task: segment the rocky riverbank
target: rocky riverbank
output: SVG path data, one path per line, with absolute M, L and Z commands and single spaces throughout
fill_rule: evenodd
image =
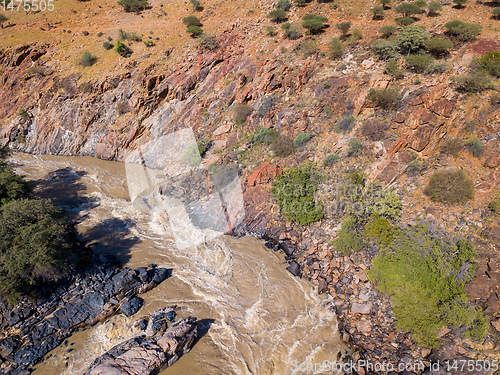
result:
M 396 330 L 390 297 L 380 292 L 369 282 L 366 272 L 378 252 L 374 246 L 348 255 L 337 252 L 327 238 L 335 237 L 340 227 L 338 218 L 328 217 L 318 223 L 305 227 L 287 221 L 276 212 L 270 192 L 270 182 L 282 171 L 278 166 L 266 163 L 249 174 L 244 194 L 246 215 L 245 221 L 232 233 L 237 236 L 250 232 L 264 239 L 269 249 L 285 252 L 289 265 L 288 269 L 294 276 L 307 278 L 317 289 L 318 293 L 329 293 L 335 302 L 329 307 L 335 311 L 339 323 L 338 327 L 343 341 L 353 350 L 347 360 L 370 362 L 374 364 L 385 364 L 385 369 L 393 369 L 395 373 L 414 374 L 444 374 L 442 365 L 439 373 L 430 367 L 432 363 L 458 360 L 492 361 L 498 359 L 498 332 L 492 328 L 483 342 L 464 340 L 459 332 L 443 327 L 439 333 L 440 347 L 434 350 L 419 347 L 412 341 L 409 333 Z M 491 228 L 482 233 L 494 241 L 487 242 L 480 236 L 469 236 L 479 253 L 477 277 L 467 286 L 470 299 L 485 310 L 494 326 L 498 320 L 498 297 L 495 293 L 500 278 L 497 252 L 500 244 L 499 238 L 491 236 L 496 231 Z M 359 366 L 357 374 L 370 374 L 391 373 Z M 476 373 L 493 374 L 493 370 L 483 370 Z M 434 217 L 434 223 L 440 225 L 439 221 Z
M 163 369 L 170 366 L 174 363 L 184 354 L 188 353 L 196 340 L 198 335 L 198 330 L 196 318 L 190 317 L 181 319 L 172 324 L 167 330 L 167 323 L 161 324 L 159 318 L 171 312 L 172 310 L 161 309 L 152 314 L 153 319 L 149 324 L 154 326 L 156 324 L 161 327 L 154 337 L 149 338 L 145 335 L 133 338 L 114 347 L 102 356 L 97 358 L 86 373 L 86 375 L 134 375 L 138 374 L 145 375 L 156 374 Z
M 13 308 L 2 307 L 1 324 L 0 354 L 1 358 L 0 374 L 24 374 L 30 372 L 30 368 L 41 360 L 44 355 L 59 345 L 76 330 L 85 329 L 105 320 L 114 314 L 122 313 L 130 317 L 142 308 L 143 300 L 138 296 L 154 288 L 170 276 L 170 270 L 152 265 L 133 270 L 128 268 L 118 269 L 113 262 L 106 261 L 102 256 L 103 263 L 96 259 L 96 265 L 82 273 L 71 276 L 67 283 L 57 289 L 46 299 L 32 301 L 25 299 Z

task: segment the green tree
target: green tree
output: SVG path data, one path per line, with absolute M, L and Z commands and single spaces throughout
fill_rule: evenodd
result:
M 5 160 L 9 153 L 8 148 L 4 147 L 0 149 L 0 206 L 1 206 L 9 202 L 26 196 L 30 192 L 31 188 L 29 183 L 25 181 L 22 177 L 14 173 L 13 167 L 7 164 Z
M 269 17 L 272 21 L 277 23 L 285 21 L 287 18 L 287 12 L 282 9 L 276 9 L 268 13 L 268 19 Z
M 339 23 L 336 25 L 337 29 L 339 29 L 344 37 L 347 36 L 349 30 L 351 26 L 351 22 L 349 21 L 344 22 Z
M 133 52 L 127 45 L 122 42 L 123 41 L 118 40 L 115 47 L 115 51 L 121 56 L 126 58 L 131 56 Z
M 396 12 L 403 14 L 404 17 L 407 17 L 421 13 L 421 9 L 417 4 L 413 3 L 404 2 L 395 7 Z
M 119 0 L 118 4 L 123 7 L 124 11 L 128 13 L 128 12 L 132 12 L 137 13 L 149 7 L 150 6 L 147 0 Z
M 467 0 L 453 0 L 453 3 L 455 3 L 457 8 L 460 9 L 464 8 L 464 7 L 467 2 Z
M 278 0 L 277 5 L 276 3 L 277 8 L 281 9 L 285 11 L 288 11 L 291 7 L 291 2 L 290 4 L 289 0 Z
M 430 2 L 428 6 L 428 16 L 433 17 L 439 14 L 439 13 L 442 9 L 442 6 L 440 2 L 438 1 L 434 0 Z
M 411 25 L 404 28 L 398 36 L 398 41 L 399 47 L 402 53 L 416 53 L 425 47 L 424 43 L 429 37 L 429 33 L 421 26 Z
M 340 59 L 345 49 L 344 45 L 343 44 L 340 40 L 339 38 L 332 38 L 329 44 L 329 53 L 331 58 L 336 59 Z
M 443 325 L 460 329 L 465 337 L 482 338 L 485 334 L 487 326 L 483 313 L 469 304 L 467 300 L 464 285 L 473 278 L 475 269 L 474 258 L 476 254 L 471 243 L 462 240 L 454 241 L 439 233 L 434 233 L 426 226 L 420 225 L 398 231 L 386 240 L 386 244 L 378 243 L 381 248 L 379 255 L 373 260 L 371 269 L 367 273 L 369 279 L 381 292 L 388 293 L 391 297 L 397 328 L 411 331 L 412 337 L 419 346 L 437 347 L 439 343 L 437 336 L 439 330 Z
M 497 20 L 500 20 L 500 7 L 495 7 L 497 8 L 492 9 L 492 17 Z
M 193 25 L 191 25 L 187 27 L 186 32 L 191 34 L 192 37 L 196 37 L 202 34 L 203 33 L 203 29 L 201 27 Z
M 324 24 L 329 20 L 325 17 L 313 14 L 308 14 L 303 17 L 302 22 L 302 27 L 303 27 L 309 30 L 313 34 L 318 32 L 324 29 L 326 25 Z
M 323 218 L 323 205 L 315 200 L 315 196 L 319 180 L 319 175 L 310 165 L 306 165 L 299 168 L 287 169 L 273 181 L 272 194 L 277 202 L 281 212 L 289 220 L 297 222 L 300 225 L 308 225 Z
M 388 7 L 389 3 L 390 5 L 391 0 L 380 0 L 380 2 L 384 8 Z
M 40 282 L 56 280 L 61 276 L 68 263 L 70 243 L 68 232 L 67 222 L 62 212 L 53 205 L 50 200 L 34 199 L 17 199 L 5 205 L 0 208 L 0 292 L 11 302 L 16 302 L 21 295 L 32 292 L 33 288 Z
M 382 35 L 382 37 L 386 39 L 388 38 L 395 33 L 397 29 L 395 26 L 391 25 L 385 25 L 380 27 L 379 31 Z
M 199 0 L 190 0 L 191 5 L 192 3 L 193 11 L 199 11 L 203 10 L 203 5 L 202 7 Z
M 437 57 L 447 54 L 449 49 L 453 46 L 451 42 L 446 39 L 438 37 L 432 37 L 432 38 L 425 40 L 424 43 L 425 48 L 432 54 Z
M 376 20 L 380 20 L 384 18 L 384 8 L 381 6 L 374 6 L 376 7 L 372 7 L 370 10 L 373 15 L 373 19 Z
M 202 24 L 199 18 L 193 15 L 190 15 L 182 19 L 182 21 L 187 27 L 192 26 L 202 27 Z
M 449 34 L 457 38 L 458 40 L 466 42 L 474 40 L 481 32 L 482 27 L 480 25 L 471 23 L 466 23 L 459 20 L 452 20 L 454 21 L 447 22 L 444 26 Z

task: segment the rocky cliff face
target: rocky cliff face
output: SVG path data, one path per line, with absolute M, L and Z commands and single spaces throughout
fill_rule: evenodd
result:
M 331 146 L 341 150 L 346 144 L 346 137 L 328 134 L 335 119 L 349 114 L 362 119 L 374 118 L 386 122 L 394 138 L 374 142 L 372 147 L 382 154 L 394 154 L 405 149 L 431 156 L 444 136 L 454 137 L 465 134 L 465 125 L 475 120 L 478 134 L 484 139 L 487 149 L 483 157 L 484 165 L 491 168 L 498 167 L 498 109 L 488 94 L 475 98 L 473 102 L 466 96 L 456 93 L 450 85 L 449 77 L 463 72 L 462 55 L 469 59 L 475 46 L 455 52 L 457 62 L 447 74 L 429 77 L 424 83 L 415 83 L 411 76 L 405 81 L 393 82 L 383 74 L 383 64 L 362 53 L 348 54 L 340 71 L 336 63 L 316 55 L 305 60 L 288 59 L 277 51 L 270 56 L 257 56 L 245 50 L 242 36 L 248 31 L 242 28 L 225 32 L 218 37 L 219 46 L 212 51 L 200 50 L 186 62 L 166 71 L 152 65 L 143 71 L 131 68 L 129 72 L 114 76 L 110 73 L 91 81 L 82 81 L 77 73 L 67 76 L 49 68 L 51 46 L 25 46 L 0 52 L 0 98 L 3 104 L 0 110 L 1 128 L 0 141 L 20 151 L 61 155 L 90 155 L 105 159 L 123 160 L 129 150 L 154 137 L 186 127 L 192 127 L 198 137 L 220 140 L 219 146 L 234 145 L 247 132 L 260 127 L 272 127 L 291 136 L 306 131 L 313 134 L 327 134 Z M 402 98 L 398 110 L 386 113 L 376 112 L 366 96 L 370 88 L 385 88 L 389 85 L 401 88 Z M 237 130 L 232 119 L 233 110 L 237 103 L 246 103 L 255 109 L 243 127 Z
M 152 65 L 144 70 L 135 69 L 131 61 L 129 72 L 83 81 L 79 75 L 65 75 L 49 68 L 51 46 L 27 46 L 3 51 L 0 55 L 0 101 L 5 104 L 0 109 L 0 143 L 20 151 L 61 155 L 89 155 L 111 160 L 124 160 L 130 151 L 161 135 L 191 126 L 199 141 L 211 141 L 213 145 L 203 158 L 206 164 L 236 162 L 248 182 L 245 187 L 246 220 L 236 233 L 257 233 L 271 239 L 269 247 L 279 248 L 287 253 L 291 272 L 309 278 L 320 292 L 328 292 L 336 299 L 335 306 L 346 341 L 360 342 L 367 351 L 367 357 L 380 360 L 383 356 L 428 358 L 430 352 L 415 349 L 406 334 L 395 334 L 389 301 L 368 284 L 364 270 L 370 265 L 371 254 L 365 253 L 354 257 L 340 256 L 332 251 L 329 241 L 336 236 L 341 218 L 327 214 L 320 224 L 302 228 L 281 218 L 270 198 L 269 182 L 283 168 L 307 161 L 320 162 L 329 154 L 345 155 L 351 137 L 363 140 L 368 157 L 360 161 L 347 158 L 335 167 L 336 173 L 362 169 L 368 181 L 379 180 L 396 188 L 404 203 L 403 220 L 410 223 L 420 218 L 433 221 L 444 230 L 473 234 L 480 256 L 477 277 L 469 288 L 470 298 L 486 309 L 494 326 L 499 326 L 498 299 L 498 220 L 486 212 L 487 203 L 492 200 L 500 183 L 500 111 L 493 89 L 473 96 L 456 93 L 450 77 L 465 73 L 472 57 L 486 52 L 484 46 L 498 46 L 483 40 L 455 50 L 450 58 L 451 68 L 443 75 L 427 76 L 422 83 L 418 75 L 409 73 L 404 80 L 394 81 L 382 72 L 386 63 L 376 61 L 363 45 L 354 46 L 341 62 L 334 62 L 317 54 L 304 59 L 277 50 L 268 56 L 247 51 L 243 37 L 253 31 L 251 27 L 235 27 L 217 36 L 218 47 L 213 50 L 199 50 L 180 64 L 168 68 Z M 423 198 L 422 190 L 432 170 L 445 167 L 463 167 L 476 183 L 476 199 L 452 213 L 448 207 L 431 203 Z M 278 158 L 268 154 L 243 156 L 250 148 L 246 135 L 260 127 L 273 128 L 290 137 L 306 132 L 313 136 L 311 144 L 288 158 Z M 446 138 L 477 136 L 485 148 L 477 159 L 464 149 L 457 159 L 440 152 Z M 370 88 L 382 89 L 395 86 L 402 95 L 396 110 L 381 111 L 367 97 Z M 474 344 L 465 347 L 450 334 L 448 359 L 472 353 Z M 337 134 L 331 130 L 338 120 L 348 114 L 358 119 L 351 131 Z M 241 104 L 249 105 L 251 113 L 243 124 L 233 120 L 234 109 Z M 417 156 L 423 163 L 421 174 L 410 178 L 405 172 Z M 493 334 L 481 351 L 497 350 Z M 481 233 L 493 240 L 486 242 L 479 238 Z M 270 158 L 274 164 L 260 164 Z

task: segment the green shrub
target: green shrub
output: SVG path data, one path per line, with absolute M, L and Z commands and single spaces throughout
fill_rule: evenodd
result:
M 327 167 L 332 165 L 341 158 L 340 157 L 340 156 L 336 154 L 330 154 L 324 159 L 323 164 L 326 168 Z
M 196 37 L 202 34 L 203 33 L 203 29 L 202 28 L 198 26 L 191 25 L 187 27 L 186 32 L 190 34 L 191 34 L 192 37 Z
M 497 7 L 492 9 L 492 17 L 497 20 L 500 20 L 500 7 Z
M 342 57 L 345 48 L 343 44 L 340 40 L 339 38 L 333 38 L 330 40 L 329 47 L 329 53 L 330 57 L 334 59 L 338 59 Z
M 103 48 L 107 49 L 105 50 L 110 50 L 114 47 L 113 44 L 112 45 L 109 41 L 105 41 L 103 44 Z
M 363 124 L 361 128 L 361 134 L 365 137 L 372 141 L 379 141 L 383 139 L 387 130 L 390 128 L 390 124 L 386 122 L 381 121 L 374 119 L 367 119 Z
M 396 23 L 400 26 L 405 27 L 410 25 L 416 22 L 415 21 L 413 18 L 409 17 L 401 17 L 396 19 Z
M 446 138 L 444 141 L 442 151 L 444 153 L 450 155 L 454 157 L 457 157 L 459 153 L 462 148 L 462 143 L 460 139 L 458 138 Z
M 301 37 L 302 34 L 298 26 L 291 24 L 287 22 L 281 26 L 285 33 L 285 37 L 291 40 L 295 40 Z
M 155 43 L 153 41 L 149 40 L 145 41 L 144 40 L 144 45 L 149 48 L 150 47 L 156 46 L 155 45 Z
M 347 22 L 342 22 L 337 24 L 336 26 L 341 32 L 343 36 L 345 36 L 347 35 L 349 30 L 351 26 L 351 22 L 349 21 L 345 21 Z
M 392 42 L 386 41 L 377 41 L 372 44 L 372 48 L 374 52 L 378 57 L 381 60 L 385 61 L 394 59 L 398 57 L 399 53 L 399 48 L 397 44 Z
M 400 99 L 400 93 L 396 90 L 391 88 L 381 89 L 377 89 L 371 88 L 368 94 L 368 99 L 372 100 L 375 105 L 384 109 L 390 109 L 394 107 L 399 103 Z
M 387 246 L 396 238 L 397 234 L 397 229 L 393 227 L 390 221 L 386 218 L 376 214 L 372 214 L 369 220 L 365 225 L 363 233 L 363 237 L 368 240 L 375 242 L 379 246 Z
M 427 74 L 441 74 L 445 72 L 448 68 L 448 65 L 445 63 L 440 62 L 436 61 L 432 61 L 426 69 L 424 73 Z
M 0 24 L 1 24 L 9 19 L 7 18 L 9 17 L 7 17 L 3 14 L 0 13 Z
M 318 32 L 322 30 L 326 27 L 325 23 L 329 20 L 325 17 L 314 14 L 306 14 L 302 19 L 302 27 L 303 27 L 309 30 L 313 34 Z
M 429 35 L 425 28 L 421 26 L 411 25 L 404 28 L 403 29 L 398 36 L 398 41 L 399 47 L 402 53 L 415 53 L 421 50 L 425 47 L 424 42 L 428 39 Z
M 422 72 L 426 69 L 427 69 L 430 64 L 434 59 L 431 55 L 425 54 L 424 55 L 420 54 L 409 54 L 405 59 L 407 67 L 414 70 L 418 72 Z
M 368 279 L 382 292 L 390 294 L 396 321 L 396 328 L 410 331 L 413 339 L 419 346 L 437 347 L 439 343 L 437 337 L 438 332 L 443 325 L 451 326 L 465 330 L 464 336 L 479 338 L 485 337 L 486 324 L 482 312 L 468 305 L 464 285 L 474 277 L 475 265 L 473 261 L 476 254 L 471 243 L 461 240 L 453 241 L 440 234 L 433 233 L 424 225 L 399 230 L 388 245 L 383 245 L 379 255 L 373 260 L 371 269 L 367 271 Z
M 295 148 L 299 148 L 300 147 L 306 143 L 311 139 L 311 135 L 308 133 L 300 133 L 294 138 L 293 143 L 293 144 Z
M 347 115 L 337 120 L 337 121 L 334 127 L 334 131 L 338 133 L 351 131 L 354 126 L 356 122 L 356 121 L 355 117 L 351 115 Z
M 383 6 L 375 6 L 371 8 L 370 11 L 373 15 L 373 19 L 376 20 L 380 20 L 384 18 L 384 10 Z
M 420 159 L 416 158 L 417 159 L 413 160 L 409 163 L 408 164 L 405 170 L 406 174 L 410 176 L 418 172 L 422 169 L 422 163 Z
M 187 27 L 192 26 L 196 26 L 201 27 L 202 25 L 202 24 L 198 17 L 197 17 L 193 15 L 190 15 L 182 19 L 182 21 Z
M 490 210 L 497 213 L 500 213 L 500 197 L 493 200 L 493 201 L 489 203 L 488 208 Z
M 79 62 L 79 64 L 84 67 L 88 67 L 92 65 L 97 61 L 97 57 L 87 51 L 80 57 Z
M 435 0 L 434 0 L 430 2 L 428 6 L 428 16 L 431 17 L 437 16 L 442 9 L 442 6 L 440 2 Z
M 317 42 L 314 40 L 304 40 L 300 45 L 300 50 L 304 57 L 305 58 L 315 54 L 319 51 Z
M 400 79 L 404 77 L 404 70 L 400 68 L 399 67 L 398 61 L 396 59 L 392 59 L 387 62 L 386 65 L 384 72 L 385 73 L 392 76 L 397 79 Z
M 484 70 L 489 74 L 495 77 L 500 78 L 500 51 L 490 51 L 480 58 L 473 61 L 473 68 L 476 70 Z
M 386 7 L 390 4 L 391 0 L 380 0 L 380 3 L 385 7 Z
M 291 2 L 290 4 L 289 0 L 278 0 L 277 4 L 277 8 L 281 9 L 285 11 L 288 11 L 291 7 Z
M 149 7 L 150 6 L 147 0 L 119 0 L 118 4 L 123 7 L 124 11 L 128 13 L 129 12 L 139 13 L 141 11 Z
M 118 30 L 119 34 L 118 39 L 123 41 L 126 40 L 131 40 L 137 42 L 138 42 L 142 41 L 142 37 L 133 32 L 128 33 L 121 29 Z
M 301 7 L 305 6 L 308 0 L 295 0 L 295 2 L 297 6 Z
M 70 252 L 69 247 L 68 225 L 61 211 L 54 206 L 49 200 L 35 199 L 20 199 L 9 202 L 0 208 L 0 290 L 10 303 L 15 303 L 23 295 L 30 294 L 40 282 L 57 280 L 63 273 L 67 265 Z
M 424 192 L 433 201 L 437 201 L 442 203 L 453 204 L 464 203 L 473 198 L 474 196 L 474 182 L 467 176 L 463 170 L 446 169 L 434 172 Z
M 8 149 L 4 147 L 5 148 L 0 148 L 0 206 L 4 205 L 11 201 L 24 197 L 31 191 L 31 187 L 29 183 L 24 180 L 24 178 L 14 173 L 13 167 L 9 165 L 4 162 L 5 157 L 8 155 Z
M 404 17 L 408 17 L 412 15 L 420 14 L 421 12 L 421 8 L 416 4 L 414 3 L 404 2 L 395 7 L 396 12 L 403 14 Z
M 294 153 L 295 149 L 293 145 L 293 141 L 289 138 L 286 136 L 280 136 L 276 138 L 276 139 L 271 145 L 271 149 L 276 157 L 286 157 Z
M 353 252 L 358 252 L 362 250 L 365 246 L 362 236 L 357 232 L 356 227 L 356 221 L 353 217 L 349 217 L 342 222 L 341 228 L 337 234 L 337 238 L 333 242 L 333 247 L 338 251 L 344 254 L 349 254 Z
M 266 30 L 266 34 L 269 36 L 273 36 L 276 35 L 276 30 L 275 28 L 271 26 L 267 26 L 265 30 Z
M 449 49 L 453 46 L 451 42 L 443 38 L 436 37 L 432 37 L 432 38 L 425 40 L 424 45 L 428 52 L 434 55 L 434 56 L 439 57 L 445 54 L 447 54 Z
M 348 146 L 347 155 L 349 157 L 357 157 L 361 155 L 363 150 L 363 146 L 362 142 L 355 138 L 352 138 L 349 142 Z
M 89 34 L 89 32 L 87 31 L 83 31 L 83 33 L 81 33 L 85 36 L 88 36 Z
M 236 106 L 234 110 L 234 114 L 233 118 L 236 123 L 241 125 L 245 123 L 247 118 L 252 112 L 253 110 L 249 105 L 245 104 L 240 104 Z
M 271 190 L 272 195 L 276 199 L 281 212 L 288 220 L 293 221 L 304 226 L 323 219 L 323 205 L 315 200 L 319 178 L 317 172 L 310 166 L 305 165 L 299 168 L 285 169 L 283 175 L 277 176 L 273 182 L 273 186 Z
M 461 9 L 461 8 L 465 7 L 464 6 L 467 2 L 467 0 L 453 0 L 453 3 L 455 3 L 457 8 Z
M 279 134 L 277 130 L 272 128 L 262 128 L 253 136 L 252 141 L 253 144 L 258 144 L 263 143 L 267 145 L 269 145 L 276 141 L 277 137 L 278 139 Z
M 193 12 L 194 11 L 199 11 L 203 10 L 203 6 L 201 5 L 199 0 L 190 0 L 190 2 L 192 5 Z
M 481 153 L 483 150 L 483 146 L 480 140 L 476 137 L 470 139 L 465 142 L 465 146 L 470 150 L 474 157 L 479 157 Z
M 462 76 L 456 77 L 451 77 L 454 84 L 456 90 L 460 92 L 467 93 L 471 93 L 480 92 L 494 87 L 486 73 L 480 72 L 476 72 Z
M 118 40 L 115 47 L 115 50 L 120 56 L 125 57 L 127 58 L 131 56 L 133 52 L 129 47 L 125 45 L 122 41 Z
M 268 18 L 277 23 L 282 22 L 287 19 L 287 12 L 282 9 L 276 9 L 268 13 Z
M 383 38 L 387 39 L 388 38 L 395 33 L 397 29 L 395 26 L 391 25 L 384 25 L 379 28 L 379 31 Z
M 444 26 L 449 34 L 455 37 L 459 40 L 465 42 L 474 40 L 481 32 L 481 26 L 477 24 L 470 23 L 466 23 L 458 20 L 447 22 Z
M 352 33 L 351 37 L 349 37 L 348 41 L 351 42 L 355 42 L 361 39 L 362 39 L 362 33 L 361 29 L 357 28 L 355 28 Z
M 211 51 L 215 49 L 219 46 L 219 44 L 215 37 L 212 35 L 203 34 L 199 39 L 199 43 L 198 44 L 200 49 L 205 50 Z

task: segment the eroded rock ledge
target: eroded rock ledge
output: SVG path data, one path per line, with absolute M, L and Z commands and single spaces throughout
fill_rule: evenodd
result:
M 188 317 L 180 320 L 174 323 L 166 330 L 162 330 L 154 337 L 148 339 L 145 334 L 129 340 L 114 347 L 102 356 L 96 359 L 85 375 L 144 375 L 155 374 L 174 363 L 184 354 L 189 352 L 197 337 L 198 333 L 196 318 L 192 317 Z
M 103 321 L 119 311 L 129 316 L 135 313 L 142 307 L 143 301 L 137 294 L 145 293 L 163 282 L 170 274 L 170 270 L 153 266 L 147 268 L 143 267 L 134 270 L 127 268 L 121 269 L 105 264 L 93 268 L 83 275 L 76 276 L 72 282 L 54 292 L 49 300 L 34 302 L 25 300 L 12 309 L 4 312 L 0 320 L 4 335 L 0 342 L 0 374 L 14 374 L 29 373 L 29 368 L 39 362 L 43 356 L 56 347 L 76 330 L 83 329 Z

